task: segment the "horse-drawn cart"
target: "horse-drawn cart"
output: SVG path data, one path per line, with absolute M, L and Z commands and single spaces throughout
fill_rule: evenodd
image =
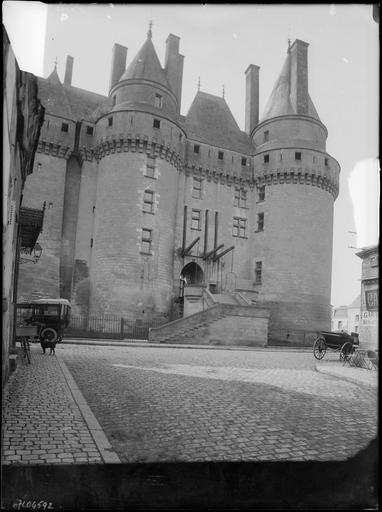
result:
M 328 332 L 322 331 L 318 333 L 313 345 L 313 354 L 316 359 L 321 360 L 325 355 L 328 349 L 340 352 L 339 356 L 341 361 L 347 360 L 354 352 L 359 345 L 358 333 L 351 333 L 351 335 L 345 332 Z

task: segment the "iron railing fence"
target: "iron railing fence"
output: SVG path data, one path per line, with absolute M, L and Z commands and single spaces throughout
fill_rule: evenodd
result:
M 122 317 L 112 315 L 96 316 L 91 316 L 79 315 L 77 316 L 71 316 L 69 325 L 65 330 L 65 337 L 73 336 L 78 337 L 86 337 L 124 339 L 137 339 L 148 340 L 149 328 L 161 325 L 165 322 L 159 319 L 145 320 L 129 320 Z

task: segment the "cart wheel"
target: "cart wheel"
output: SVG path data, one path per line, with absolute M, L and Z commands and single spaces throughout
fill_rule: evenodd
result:
M 353 352 L 353 344 L 350 342 L 346 342 L 342 347 L 340 353 L 340 360 L 344 362 L 348 360 Z
M 324 338 L 322 337 L 317 337 L 314 343 L 313 348 L 314 357 L 319 360 L 321 360 L 324 356 L 326 352 L 327 348 L 326 342 Z
M 45 341 L 49 342 L 53 342 L 56 341 L 58 335 L 55 329 L 47 327 L 41 331 L 41 338 Z

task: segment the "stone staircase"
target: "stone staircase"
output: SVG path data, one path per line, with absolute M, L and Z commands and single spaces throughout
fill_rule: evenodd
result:
M 150 342 L 182 344 L 220 344 L 227 345 L 262 346 L 267 345 L 269 310 L 249 304 L 248 301 L 233 294 L 212 294 L 207 290 L 203 290 L 202 297 L 194 301 L 205 309 L 155 328 L 150 328 L 149 337 Z

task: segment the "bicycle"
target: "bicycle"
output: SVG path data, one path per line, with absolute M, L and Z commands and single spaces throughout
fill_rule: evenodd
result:
M 24 363 L 31 364 L 30 338 L 34 338 L 37 334 L 37 327 L 33 326 L 17 325 L 16 328 L 16 341 L 20 342 L 21 346 L 21 350 L 22 356 Z
M 30 345 L 29 338 L 25 336 L 22 336 L 20 340 L 22 352 L 22 356 L 25 364 L 26 361 L 29 365 L 31 362 Z

